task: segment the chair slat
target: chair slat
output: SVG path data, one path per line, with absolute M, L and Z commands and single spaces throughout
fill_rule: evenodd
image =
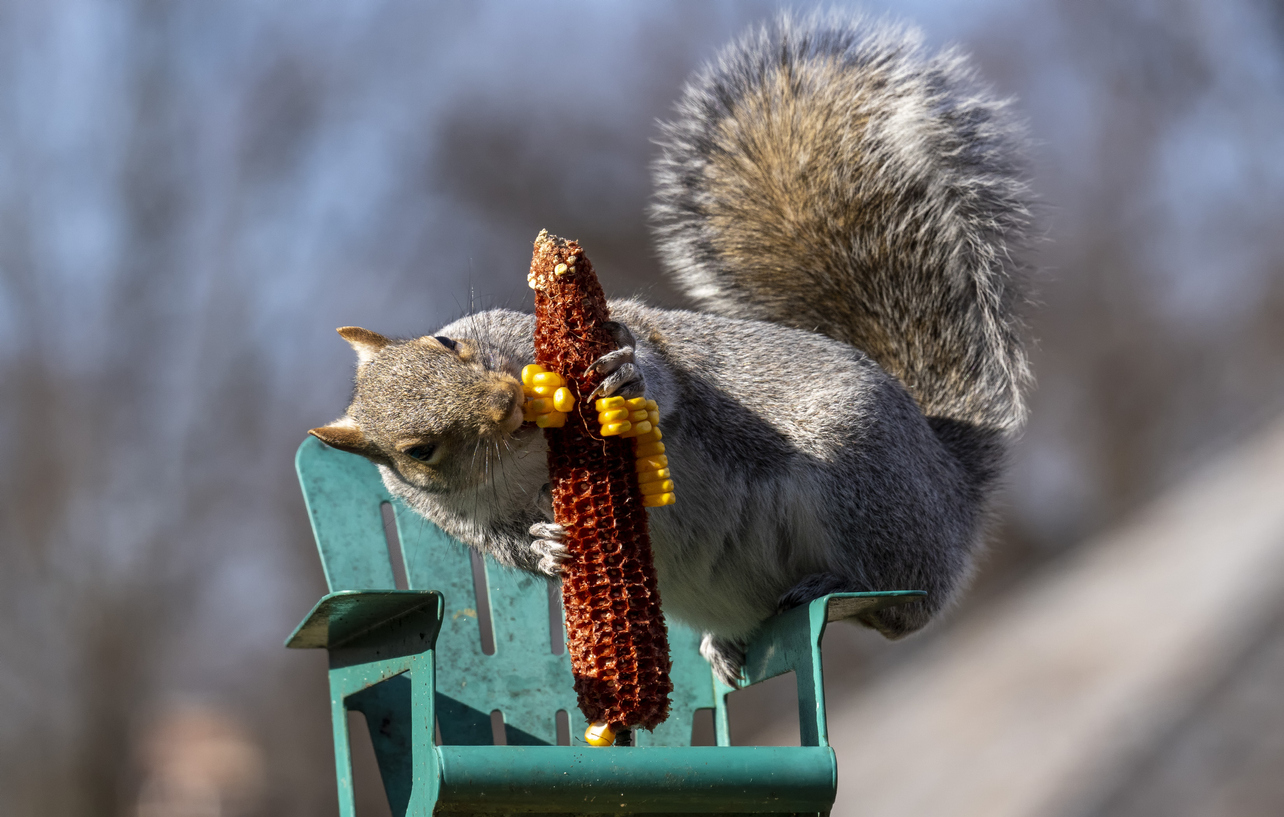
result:
M 556 744 L 555 711 L 566 709 L 573 725 L 579 720 L 568 655 L 553 655 L 549 629 L 548 582 L 542 578 L 517 569 L 502 567 L 487 558 L 485 568 L 495 639 L 495 654 L 489 662 L 494 668 L 493 677 L 503 702 L 502 709 L 509 744 L 529 745 L 534 741 Z
M 438 722 L 445 745 L 490 745 L 493 740 L 489 714 L 496 709 L 503 713 L 509 744 L 556 744 L 556 711 L 568 712 L 572 745 L 582 745 L 583 717 L 578 709 L 568 655 L 554 655 L 550 643 L 547 581 L 485 558 L 485 571 L 496 654 L 483 654 L 479 614 L 468 548 L 388 494 L 374 466 L 362 458 L 332 449 L 310 437 L 299 449 L 296 463 L 330 589 L 391 589 L 396 585 L 388 557 L 380 504 L 392 501 L 409 589 L 438 591 L 444 596 L 445 616 L 436 647 Z M 637 746 L 689 746 L 695 710 L 714 707 L 714 686 L 708 665 L 698 654 L 699 634 L 677 623 L 668 622 L 674 686 L 669 719 L 653 731 L 635 734 Z
M 565 655 L 553 655 L 549 638 L 547 584 L 541 578 L 485 560 L 485 569 L 496 654 L 486 656 L 482 651 L 478 601 L 473 584 L 471 561 L 466 547 L 402 505 L 397 505 L 397 519 L 410 588 L 437 590 L 445 595 L 446 619 L 437 643 L 438 720 L 445 744 L 472 745 L 491 744 L 490 711 L 499 710 L 503 715 L 510 744 L 556 744 L 555 711 L 566 708 L 577 719 L 569 662 Z
M 455 745 L 489 745 L 493 742 L 490 718 L 494 706 L 485 682 L 474 674 L 484 669 L 478 605 L 474 591 L 469 554 L 465 546 L 397 500 L 394 507 L 408 585 L 412 589 L 431 589 L 443 593 L 445 607 L 444 622 L 435 647 L 437 674 L 436 687 L 437 719 L 444 744 Z
M 713 679 L 709 664 L 698 654 L 701 634 L 680 623 L 666 620 L 672 665 L 670 675 L 674 687 L 670 697 L 670 716 L 652 732 L 637 732 L 634 737 L 635 746 L 643 747 L 668 746 L 690 746 L 695 713 L 698 709 L 715 708 Z
M 310 519 L 330 591 L 378 589 L 395 589 L 396 585 L 383 532 L 381 504 L 390 500 L 374 465 L 364 459 L 329 447 L 311 436 L 300 447 L 296 456 L 296 466 Z

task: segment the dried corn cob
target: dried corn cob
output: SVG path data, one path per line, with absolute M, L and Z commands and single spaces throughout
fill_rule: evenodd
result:
M 667 717 L 671 685 L 667 635 L 661 615 L 644 505 L 669 503 L 647 501 L 637 477 L 640 465 L 632 440 L 606 433 L 594 411 L 598 406 L 585 399 L 603 379 L 589 368 L 600 357 L 616 348 L 606 324 L 609 319 L 605 298 L 591 265 L 576 242 L 568 242 L 541 232 L 535 243 L 529 282 L 536 292 L 535 366 L 522 373 L 534 399 L 528 405 L 528 416 L 554 430 L 546 430 L 555 521 L 565 526 L 567 554 L 562 585 L 570 654 L 580 708 L 593 725 L 585 736 L 599 745 L 610 745 L 613 732 L 634 727 L 653 728 Z M 645 412 L 639 434 L 653 430 L 645 403 L 629 412 Z M 658 469 L 648 467 L 647 473 L 658 478 Z M 644 444 L 658 444 L 658 435 Z M 662 493 L 672 496 L 670 483 Z

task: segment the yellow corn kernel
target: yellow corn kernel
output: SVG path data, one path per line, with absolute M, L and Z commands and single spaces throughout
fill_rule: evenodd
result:
M 638 480 L 640 485 L 646 483 L 661 480 L 669 479 L 671 475 L 669 468 L 662 468 L 638 474 Z
M 532 379 L 534 386 L 545 386 L 560 387 L 566 385 L 561 375 L 555 372 L 546 371 L 535 374 Z
M 524 411 L 540 414 L 546 413 L 554 408 L 553 400 L 546 398 L 535 398 L 527 401 L 524 405 Z
M 555 274 L 560 276 L 566 273 L 568 269 L 568 265 L 564 263 L 560 263 L 555 266 L 554 271 Z
M 647 419 L 651 422 L 653 426 L 658 426 L 659 422 L 659 414 L 658 410 L 648 410 L 648 417 Z
M 603 424 L 615 422 L 627 421 L 630 413 L 627 409 L 615 409 L 612 410 L 600 412 L 598 416 L 599 422 Z
M 617 396 L 599 398 L 595 403 L 595 409 L 600 412 L 625 408 L 625 402 L 624 398 Z
M 658 411 L 658 404 L 655 400 L 651 399 L 647 399 L 645 402 L 645 407 L 650 411 Z
M 600 432 L 603 436 L 616 436 L 628 431 L 631 427 L 630 422 L 615 422 L 602 425 Z
M 662 454 L 666 451 L 663 442 L 653 441 L 647 441 L 637 445 L 635 452 L 635 457 L 647 457 Z M 638 440 L 642 440 L 641 435 Z
M 643 496 L 642 503 L 644 507 L 658 507 L 675 504 L 676 500 L 675 494 L 670 492 L 656 495 Z
M 640 473 L 646 471 L 650 471 L 668 467 L 668 463 L 667 456 L 661 455 L 639 458 L 636 465 L 636 472 Z
M 540 397 L 546 397 L 551 398 L 555 393 L 559 386 L 549 385 L 535 385 L 532 389 L 533 394 Z
M 630 409 L 635 411 L 640 410 L 646 410 L 647 399 L 643 397 L 637 397 L 626 400 L 626 403 Z
M 649 422 L 644 420 L 632 422 L 632 427 L 629 431 L 622 434 L 623 437 L 635 437 L 641 434 L 648 433 L 652 428 Z
M 644 410 L 630 410 L 629 421 L 634 422 L 643 421 L 648 419 L 648 412 Z
M 522 383 L 526 386 L 533 386 L 535 375 L 548 371 L 538 364 L 529 364 L 524 366 L 521 372 L 521 377 Z
M 640 484 L 640 490 L 644 496 L 652 496 L 667 493 L 673 493 L 675 486 L 672 480 L 665 479 Z
M 555 392 L 552 398 L 552 404 L 555 409 L 560 412 L 567 412 L 571 411 L 575 404 L 575 398 L 569 389 L 564 387 L 559 387 Z
M 657 442 L 662 439 L 662 435 L 658 426 L 653 424 L 652 430 L 644 435 L 639 435 L 637 443 L 642 444 L 646 442 Z
M 535 421 L 537 426 L 543 428 L 559 428 L 564 426 L 567 416 L 565 413 L 558 411 L 551 411 L 545 414 L 541 414 L 537 416 Z
M 589 745 L 597 747 L 605 747 L 614 745 L 615 739 L 615 733 L 606 723 L 594 723 L 587 728 L 584 734 L 584 739 Z

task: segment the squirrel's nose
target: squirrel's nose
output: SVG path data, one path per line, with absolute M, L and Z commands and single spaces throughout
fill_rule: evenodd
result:
M 522 423 L 522 394 L 519 384 L 498 381 L 488 397 L 488 412 L 493 422 L 507 431 L 513 431 Z M 517 418 L 514 424 L 513 417 Z

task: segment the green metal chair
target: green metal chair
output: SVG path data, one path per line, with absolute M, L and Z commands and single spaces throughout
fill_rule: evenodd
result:
M 470 555 L 465 547 L 388 496 L 373 464 L 309 438 L 299 449 L 296 464 L 330 590 L 287 641 L 289 647 L 327 649 L 341 816 L 355 815 L 346 710 L 364 713 L 392 814 L 557 812 L 598 813 L 826 813 L 835 798 L 837 766 L 827 739 L 820 646 L 826 623 L 923 596 L 918 590 L 832 595 L 770 619 L 747 651 L 744 683 L 755 683 L 793 670 L 798 678 L 801 747 L 730 747 L 725 696 L 733 690 L 717 681 L 698 652 L 699 634 L 670 621 L 673 690 L 670 718 L 653 732 L 637 732 L 632 747 L 593 748 L 583 744 L 568 655 L 552 652 L 547 581 L 485 560 L 485 576 L 494 643 L 493 654 L 484 654 Z M 408 589 L 397 591 L 382 518 L 382 504 L 393 503 Z M 713 709 L 717 746 L 690 746 L 693 720 L 698 709 Z M 570 745 L 557 746 L 556 712 L 570 713 Z M 493 745 L 491 712 L 501 711 L 507 745 Z

